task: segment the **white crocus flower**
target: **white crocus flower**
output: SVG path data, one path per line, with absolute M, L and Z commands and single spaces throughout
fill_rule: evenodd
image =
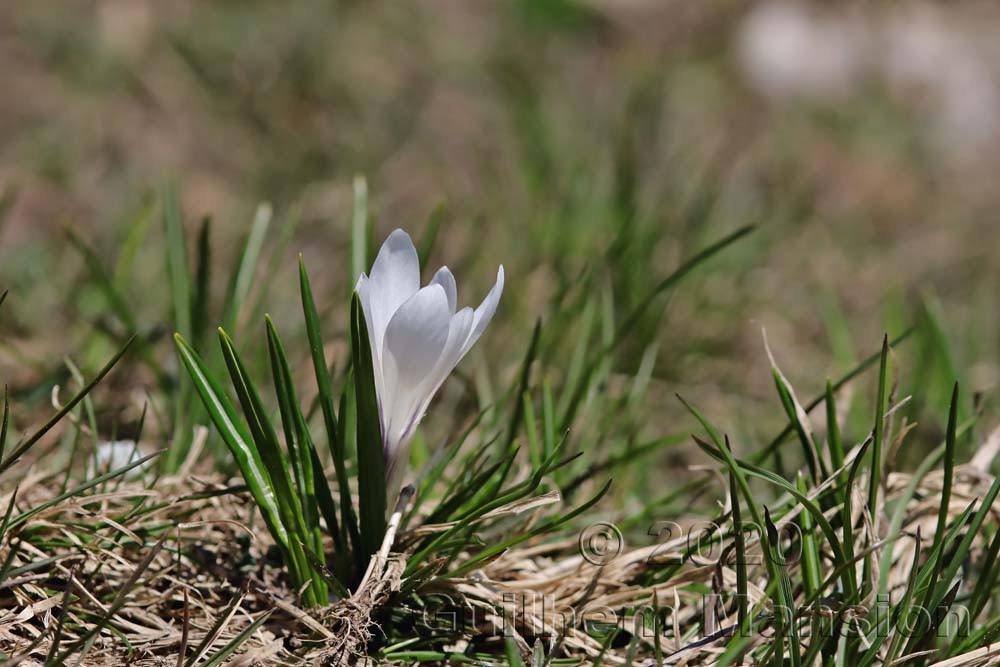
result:
M 90 465 L 89 474 L 94 476 L 119 469 L 137 461 L 145 455 L 134 440 L 119 440 L 115 441 L 102 441 L 97 444 Z M 152 464 L 152 460 L 146 462 L 126 472 L 124 477 L 136 477 Z
M 504 267 L 499 267 L 495 284 L 479 307 L 456 310 L 457 290 L 455 278 L 447 267 L 440 268 L 427 286 L 421 287 L 418 255 L 409 235 L 398 228 L 385 240 L 372 267 L 370 276 L 360 275 L 356 287 L 366 320 L 371 346 L 389 493 L 396 493 L 404 472 L 412 436 L 429 403 L 446 378 L 482 334 L 495 313 L 504 285 Z

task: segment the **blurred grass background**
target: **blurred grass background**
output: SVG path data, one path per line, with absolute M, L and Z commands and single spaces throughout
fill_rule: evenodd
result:
M 652 342 L 657 360 L 640 418 L 650 437 L 685 429 L 687 419 L 672 395 L 678 390 L 719 421 L 761 438 L 782 424 L 759 331 L 765 327 L 779 363 L 804 398 L 821 393 L 826 376 L 838 376 L 912 321 L 937 321 L 917 343 L 898 349 L 907 390 L 917 383 L 939 429 L 955 373 L 975 392 L 991 392 L 997 383 L 1000 192 L 996 185 L 1000 131 L 999 10 L 983 2 L 936 5 L 534 0 L 505 3 L 218 2 L 115 0 L 66 2 L 7 3 L 1 10 L 0 187 L 3 191 L 0 284 L 11 291 L 4 317 L 0 371 L 13 391 L 44 407 L 67 353 L 96 366 L 114 346 L 94 331 L 113 329 L 105 296 L 64 229 L 73 229 L 100 257 L 165 361 L 175 368 L 168 336 L 169 293 L 154 193 L 164 177 L 177 176 L 192 239 L 201 216 L 212 215 L 217 262 L 230 267 L 260 201 L 273 203 L 276 219 L 299 221 L 280 261 L 267 266 L 265 310 L 298 321 L 294 256 L 302 251 L 327 304 L 347 294 L 353 176 L 367 177 L 376 242 L 398 225 L 420 237 L 435 209 L 445 206 L 431 264 L 448 263 L 461 277 L 464 303 L 484 294 L 498 262 L 507 266 L 508 286 L 495 324 L 474 354 L 499 373 L 514 373 L 537 317 L 556 322 L 573 306 L 564 291 L 583 284 L 622 314 L 683 258 L 741 225 L 754 222 L 760 230 L 699 271 L 659 312 L 647 314 L 618 364 L 623 378 L 635 373 Z

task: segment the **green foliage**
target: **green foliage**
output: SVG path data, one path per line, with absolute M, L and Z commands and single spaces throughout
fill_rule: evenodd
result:
M 386 529 L 387 505 L 390 500 L 387 495 L 386 465 L 375 385 L 372 353 L 366 324 L 359 297 L 355 294 L 351 306 L 351 334 L 355 405 L 357 412 L 358 499 L 362 563 L 366 566 L 368 561 L 379 549 Z
M 231 452 L 279 549 L 296 588 L 303 588 L 303 602 L 307 607 L 327 604 L 329 586 L 340 596 L 358 582 L 372 555 L 378 550 L 385 532 L 387 502 L 380 427 L 367 329 L 356 298 L 352 311 L 353 383 L 345 383 L 340 396 L 341 413 L 336 413 L 317 312 L 304 262 L 300 258 L 299 279 L 305 326 L 330 453 L 335 468 L 340 503 L 336 503 L 309 428 L 306 409 L 302 407 L 295 388 L 295 376 L 273 318 L 265 316 L 266 346 L 284 445 L 248 367 L 225 329 L 219 328 L 220 352 L 242 410 L 241 419 L 212 369 L 180 332 L 174 335 L 180 358 L 206 411 Z M 230 285 L 223 317 L 234 327 L 240 307 L 249 294 L 249 286 L 271 215 L 269 208 L 260 207 Z M 341 425 L 355 423 L 359 498 L 360 524 L 356 517 L 348 477 L 349 435 Z M 330 534 L 336 553 L 326 555 L 322 534 Z M 363 224 L 357 233 L 367 234 Z
M 419 662 L 483 662 L 498 657 L 473 645 L 462 654 L 443 649 L 461 637 L 443 630 L 405 636 L 407 608 L 444 581 L 462 581 L 516 546 L 569 536 L 585 516 L 625 504 L 635 511 L 619 523 L 631 532 L 657 517 L 717 512 L 709 479 L 693 476 L 664 488 L 653 463 L 705 454 L 721 468 L 731 513 L 706 540 L 741 552 L 758 547 L 764 555 L 763 600 L 750 601 L 758 586 L 745 559 L 735 557 L 735 589 L 723 592 L 738 624 L 715 640 L 726 647 L 719 664 L 734 664 L 749 654 L 761 664 L 873 664 L 925 651 L 927 658 L 953 656 L 1000 629 L 995 610 L 1000 539 L 989 515 L 1000 485 L 954 515 L 959 460 L 976 427 L 978 412 L 954 384 L 947 418 L 936 447 L 928 446 L 902 491 L 888 494 L 888 475 L 912 425 L 894 420 L 914 413 L 902 398 L 907 378 L 892 375 L 898 347 L 911 337 L 935 362 L 917 370 L 940 391 L 939 380 L 957 367 L 941 320 L 934 305 L 925 305 L 917 326 L 890 340 L 803 402 L 767 347 L 778 408 L 778 435 L 755 447 L 753 430 L 739 427 L 732 437 L 681 398 L 708 436 L 690 441 L 679 425 L 650 433 L 649 389 L 675 380 L 662 368 L 659 335 L 666 307 L 682 282 L 714 275 L 701 268 L 750 234 L 746 226 L 705 244 L 632 295 L 614 284 L 642 285 L 635 275 L 616 275 L 609 284 L 594 270 L 556 286 L 547 317 L 516 327 L 502 381 L 482 364 L 471 378 L 460 372 L 441 400 L 455 408 L 448 431 L 448 411 L 418 435 L 421 471 L 414 470 L 416 497 L 404 509 L 393 549 L 407 552 L 402 586 L 378 618 L 388 630 L 382 656 Z M 257 277 L 272 270 L 296 223 L 291 216 L 274 240 L 271 208 L 258 206 L 223 290 L 212 289 L 217 271 L 210 221 L 202 220 L 190 259 L 177 190 L 168 183 L 162 194 L 169 317 L 184 378 L 172 378 L 118 274 L 106 269 L 88 239 L 70 230 L 69 238 L 106 308 L 131 330 L 137 330 L 136 363 L 154 375 L 158 394 L 171 401 L 165 436 L 172 444 L 161 470 L 175 470 L 188 454 L 191 426 L 207 418 L 225 452 L 209 448 L 221 468 L 234 462 L 305 607 L 319 607 L 352 594 L 383 542 L 395 498 L 386 480 L 370 341 L 358 297 L 341 307 L 347 326 L 325 326 L 303 257 L 297 262 L 301 318 L 263 314 L 274 280 L 261 285 Z M 75 420 L 63 437 L 71 461 L 103 427 L 90 392 L 125 350 L 90 381 L 69 361 L 68 374 L 82 389 L 39 430 L 8 447 L 11 408 L 6 398 L 0 438 L 0 472 L 6 471 L 68 414 Z M 906 509 L 924 493 L 923 480 L 938 467 L 944 468 L 933 533 L 914 546 L 907 584 L 889 590 L 894 544 L 903 538 Z M 31 507 L 16 507 L 12 497 L 0 524 L 0 535 L 21 533 L 38 514 L 105 488 L 158 455 L 152 454 L 121 468 L 76 482 L 68 469 L 62 493 Z M 979 622 L 971 637 L 940 643 L 900 635 L 894 624 L 916 609 L 950 609 L 965 603 Z M 828 621 L 809 612 L 825 600 L 870 609 L 873 595 L 894 592 L 887 614 L 864 638 L 825 637 Z M 366 185 L 360 178 L 355 184 L 348 281 L 370 261 L 371 219 Z M 213 637 L 236 611 L 233 605 L 200 645 L 187 653 L 188 664 L 222 664 L 269 619 L 260 613 L 220 649 Z M 609 636 L 605 646 L 637 664 L 649 654 L 664 663 L 671 649 L 658 633 L 650 646 L 635 638 Z M 93 614 L 84 639 L 52 648 L 52 661 L 89 650 L 95 634 L 112 625 L 113 613 Z M 690 547 L 681 559 L 645 568 L 633 584 L 654 586 L 670 581 L 694 555 Z M 44 559 L 24 565 L 15 543 L 0 563 L 0 584 L 58 562 Z M 508 664 L 557 664 L 560 658 L 541 642 L 525 656 L 509 641 L 502 649 Z M 626 224 L 610 255 L 633 258 L 644 235 Z M 437 208 L 419 245 L 422 260 L 432 255 L 445 215 Z M 786 559 L 780 531 L 790 525 L 800 531 L 800 562 Z M 866 371 L 878 366 L 877 380 L 842 414 L 851 387 L 864 387 Z M 744 632 L 763 625 L 776 631 L 771 642 L 751 642 Z M 567 506 L 522 520 L 520 513 L 559 501 Z M 220 321 L 217 350 L 207 350 L 211 323 Z M 327 353 L 338 345 L 350 352 L 333 364 Z M 755 538 L 743 530 L 747 518 L 763 529 Z M 246 335 L 254 320 L 263 320 L 263 336 Z M 769 614 L 770 606 L 790 610 L 791 617 Z M 108 611 L 122 604 L 117 598 L 105 600 Z M 224 294 L 220 309 L 213 306 L 214 293 Z

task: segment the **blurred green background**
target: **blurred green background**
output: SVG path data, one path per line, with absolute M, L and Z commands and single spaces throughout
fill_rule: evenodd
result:
M 638 420 L 650 437 L 685 429 L 674 393 L 679 391 L 718 421 L 759 438 L 783 424 L 760 334 L 764 326 L 778 361 L 804 400 L 879 346 L 882 335 L 924 321 L 918 340 L 899 349 L 902 395 L 919 386 L 916 418 L 927 405 L 939 425 L 954 375 L 989 401 L 997 382 L 1000 194 L 996 179 L 1000 144 L 1000 12 L 993 5 L 761 3 L 630 0 L 392 3 L 105 0 L 6 3 L 0 11 L 0 187 L 3 193 L 0 284 L 11 292 L 0 327 L 4 331 L 0 370 L 13 390 L 44 406 L 65 354 L 96 364 L 113 346 L 93 342 L 125 328 L 110 316 L 106 295 L 66 230 L 71 228 L 104 264 L 164 363 L 173 366 L 162 228 L 154 197 L 164 178 L 177 177 L 191 239 L 202 216 L 213 216 L 214 256 L 221 267 L 231 266 L 259 202 L 268 201 L 291 236 L 256 278 L 261 308 L 298 323 L 295 256 L 302 251 L 326 304 L 341 303 L 348 290 L 353 178 L 367 178 L 375 244 L 397 226 L 420 238 L 437 210 L 441 221 L 430 269 L 447 262 L 459 277 L 463 303 L 478 302 L 503 262 L 508 286 L 496 321 L 473 356 L 506 378 L 524 355 L 534 321 L 567 322 L 580 304 L 565 294 L 590 289 L 602 306 L 623 314 L 685 257 L 740 226 L 755 223 L 757 232 L 716 258 L 639 324 L 614 368 L 623 378 L 634 374 L 650 352 L 656 361 Z M 572 325 L 552 329 L 552 348 Z M 240 322 L 260 338 L 260 321 Z

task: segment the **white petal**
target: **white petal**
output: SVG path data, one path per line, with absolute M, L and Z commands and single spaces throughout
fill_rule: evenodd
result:
M 90 475 L 109 472 L 126 466 L 139 460 L 145 453 L 138 448 L 137 443 L 133 440 L 122 440 L 118 441 L 104 441 L 97 443 L 90 466 Z M 126 473 L 126 477 L 133 477 L 141 473 L 151 465 L 152 461 L 148 461 L 143 464 L 132 469 Z
M 355 287 L 355 291 L 358 295 L 366 323 L 368 328 L 369 338 L 373 338 L 372 320 L 371 280 L 363 273 L 359 277 Z M 373 352 L 380 351 L 373 347 Z M 375 358 L 377 359 L 379 355 L 375 354 Z
M 428 375 L 421 393 L 425 395 L 425 402 L 419 412 L 425 412 L 427 406 L 447 377 L 454 369 L 464 355 L 464 344 L 468 337 L 474 323 L 474 312 L 472 308 L 466 307 L 451 317 L 449 325 L 448 337 L 439 359 L 432 372 Z
M 411 410 L 406 429 L 396 435 L 397 443 L 391 452 L 387 452 L 387 477 L 390 493 L 395 493 L 399 488 L 408 463 L 410 438 L 437 391 L 454 368 L 463 354 L 462 346 L 471 329 L 474 316 L 473 308 L 465 308 L 450 317 L 447 340 L 435 366 L 418 388 L 413 393 L 416 401 Z
M 426 380 L 437 364 L 447 341 L 451 318 L 444 288 L 435 283 L 421 289 L 400 306 L 388 324 L 382 353 L 385 391 L 384 434 L 388 458 L 393 458 L 396 449 L 411 432 L 420 415 L 419 408 L 424 402 L 422 392 Z
M 475 311 L 467 307 L 452 316 L 450 320 L 447 340 L 441 352 L 439 360 L 418 391 L 420 403 L 416 407 L 414 424 L 419 421 L 431 401 L 443 383 L 483 332 L 495 313 L 504 285 L 504 274 L 502 265 L 498 271 L 497 282 L 479 307 Z
M 387 326 L 395 313 L 404 302 L 416 293 L 420 286 L 420 276 L 418 255 L 410 237 L 406 232 L 396 229 L 384 242 L 373 265 L 368 282 L 370 303 L 369 321 L 373 348 L 381 351 Z
M 383 405 L 385 392 L 381 358 L 381 347 L 375 345 L 375 336 L 372 324 L 373 320 L 371 300 L 371 280 L 362 272 L 354 289 L 358 294 L 368 331 L 369 339 L 373 360 L 373 372 L 380 412 L 380 416 L 384 415 Z
M 498 270 L 497 279 L 495 284 L 481 304 L 475 309 L 474 321 L 469 335 L 463 346 L 462 355 L 469 351 L 485 330 L 495 313 L 504 288 L 504 270 L 502 264 Z
M 452 273 L 448 267 L 444 266 L 438 270 L 432 279 L 430 284 L 440 284 L 444 289 L 447 296 L 450 312 L 454 315 L 457 304 L 457 287 L 455 279 Z

